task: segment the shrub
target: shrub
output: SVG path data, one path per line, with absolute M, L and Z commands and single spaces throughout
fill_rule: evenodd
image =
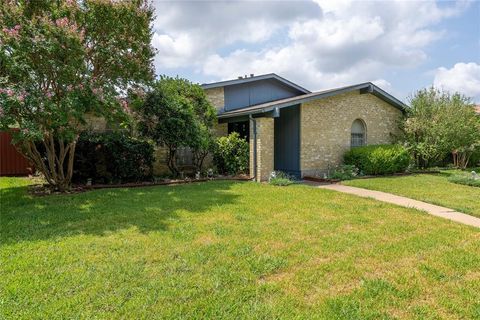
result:
M 480 178 L 473 170 L 472 173 L 463 173 L 451 175 L 447 180 L 453 183 L 460 184 L 477 187 L 480 187 Z
M 333 179 L 344 180 L 349 180 L 359 175 L 359 169 L 353 165 L 343 165 L 334 169 L 330 175 L 329 178 Z
M 286 173 L 281 171 L 275 171 L 270 174 L 269 180 L 269 184 L 277 186 L 287 186 L 293 183 L 295 179 Z
M 218 138 L 215 144 L 214 151 L 214 162 L 219 172 L 223 174 L 227 173 L 232 174 L 245 173 L 247 170 L 249 162 L 249 145 L 247 141 L 241 137 L 237 132 L 230 133 L 230 135 Z
M 75 154 L 75 167 L 73 179 L 77 182 L 86 182 L 89 178 L 95 183 L 114 183 L 144 181 L 151 178 L 154 159 L 154 150 L 153 145 L 145 141 L 139 140 L 121 132 L 109 132 L 101 133 L 85 132 L 80 135 Z
M 363 174 L 370 175 L 376 175 L 389 174 L 401 172 L 405 172 L 409 165 L 411 159 L 409 154 L 405 148 L 399 145 L 372 145 L 370 146 L 366 146 L 353 148 L 344 155 L 344 162 L 349 165 L 353 165 L 359 169 Z

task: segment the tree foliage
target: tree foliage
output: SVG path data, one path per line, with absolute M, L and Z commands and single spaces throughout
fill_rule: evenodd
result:
M 247 172 L 249 163 L 249 143 L 236 132 L 233 132 L 227 136 L 221 137 L 216 140 L 214 155 L 214 161 L 220 173 L 233 175 Z
M 453 153 L 457 166 L 464 167 L 468 165 L 469 158 L 476 148 L 480 147 L 480 118 L 476 115 L 473 105 L 469 99 L 457 93 L 451 94 L 432 88 L 419 90 L 411 100 L 403 126 L 404 140 L 414 156 L 416 163 L 419 167 L 427 167 L 435 164 L 445 158 L 449 153 Z
M 69 187 L 73 169 L 73 162 L 77 138 L 85 123 L 85 114 L 90 112 L 118 122 L 125 120 L 125 102 L 117 98 L 128 87 L 153 78 L 150 22 L 153 18 L 153 9 L 143 0 L 119 1 L 97 0 L 73 1 L 25 1 L 5 1 L 0 10 L 0 45 L 0 129 L 20 128 L 19 132 L 13 132 L 14 140 L 21 151 L 45 177 L 52 186 L 62 191 Z
M 162 76 L 145 96 L 143 103 L 139 103 L 136 108 L 138 119 L 139 132 L 144 136 L 152 139 L 159 145 L 163 145 L 168 148 L 167 159 L 167 165 L 174 176 L 178 176 L 179 170 L 176 161 L 176 155 L 179 148 L 184 147 L 189 147 L 195 152 L 197 165 L 201 166 L 206 155 L 212 143 L 212 128 L 216 118 L 216 111 L 207 99 L 205 93 L 201 87 L 185 79 Z

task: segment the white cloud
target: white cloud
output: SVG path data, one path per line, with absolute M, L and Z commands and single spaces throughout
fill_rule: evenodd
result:
M 443 67 L 437 69 L 435 73 L 434 82 L 434 86 L 452 92 L 458 92 L 470 97 L 474 98 L 475 101 L 480 102 L 480 64 L 471 62 L 469 63 L 457 63 L 450 69 Z
M 385 87 L 390 85 L 383 77 L 386 70 L 417 66 L 427 59 L 426 47 L 446 35 L 445 30 L 438 29 L 437 24 L 444 19 L 460 14 L 468 5 L 467 1 L 440 6 L 435 2 L 392 1 L 382 2 L 317 0 L 313 2 L 241 2 L 162 2 L 156 4 L 158 17 L 155 24 L 155 36 L 154 45 L 160 50 L 156 60 L 157 72 L 170 68 L 186 66 L 208 78 L 229 79 L 240 75 L 253 73 L 257 74 L 275 72 L 313 90 L 373 80 Z
M 155 60 L 157 69 L 201 65 L 206 58 L 226 46 L 236 43 L 243 43 L 248 45 L 261 43 L 270 39 L 279 29 L 286 28 L 295 21 L 300 21 L 320 15 L 320 10 L 314 3 L 280 2 L 261 2 L 239 1 L 229 2 L 207 1 L 191 1 L 165 2 L 156 1 L 155 5 L 157 17 L 154 23 L 154 46 L 158 51 L 158 56 Z M 184 41 L 188 39 L 189 45 Z M 162 38 L 165 41 L 157 41 Z

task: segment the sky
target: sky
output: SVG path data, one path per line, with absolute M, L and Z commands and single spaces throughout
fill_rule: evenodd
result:
M 360 1 L 338 0 L 272 1 L 164 1 L 154 0 L 156 15 L 152 44 L 158 50 L 154 61 L 157 75 L 181 76 L 197 83 L 206 83 L 237 78 L 242 75 L 275 73 L 310 90 L 315 91 L 370 81 L 407 103 L 415 91 L 432 85 L 451 92 L 459 92 L 472 98 L 475 102 L 480 103 L 480 1 Z

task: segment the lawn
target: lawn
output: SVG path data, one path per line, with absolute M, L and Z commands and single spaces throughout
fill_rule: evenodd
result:
M 420 174 L 408 176 L 365 179 L 352 180 L 343 182 L 344 184 L 368 189 L 382 191 L 404 196 L 438 205 L 447 207 L 479 217 L 480 217 L 480 188 L 457 184 L 448 181 L 448 176 L 456 172 L 452 170 L 450 171 L 444 171 L 439 174 Z
M 300 185 L 277 187 L 249 182 L 209 182 L 178 186 L 123 189 L 106 189 L 71 195 L 59 195 L 32 198 L 26 194 L 27 179 L 1 178 L 1 191 L 0 310 L 2 319 L 106 319 L 121 318 L 144 319 L 154 318 L 175 319 L 221 318 L 226 319 L 270 319 L 274 318 L 319 319 L 471 319 L 480 317 L 480 231 L 417 211 L 340 193 Z

